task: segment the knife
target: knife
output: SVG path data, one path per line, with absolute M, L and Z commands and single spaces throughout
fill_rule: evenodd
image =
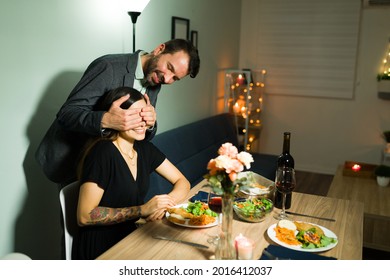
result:
M 187 241 L 166 237 L 154 235 L 153 238 L 158 239 L 170 241 L 176 242 L 192 246 L 200 248 L 208 249 L 209 247 L 205 245 L 200 244 Z
M 335 222 L 336 220 L 331 218 L 327 218 L 315 216 L 305 214 L 297 213 L 289 211 L 284 211 L 288 214 L 298 216 L 308 217 L 312 218 L 321 219 L 323 220 Z

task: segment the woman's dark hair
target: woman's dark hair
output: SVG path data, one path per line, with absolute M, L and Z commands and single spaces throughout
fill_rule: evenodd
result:
M 128 94 L 130 95 L 129 99 L 128 99 L 119 106 L 123 109 L 127 109 L 133 104 L 138 101 L 142 99 L 146 101 L 145 97 L 137 90 L 133 88 L 127 87 L 119 87 L 109 91 L 101 97 L 94 108 L 95 111 L 108 111 L 111 106 L 113 102 L 124 96 Z M 105 134 L 96 138 L 93 138 L 88 141 L 82 154 L 82 156 L 78 166 L 78 174 L 80 178 L 85 158 L 89 153 L 91 149 L 97 142 L 102 141 L 115 141 L 118 136 L 119 131 L 112 129 L 105 129 Z
M 120 87 L 111 90 L 102 96 L 100 100 L 98 102 L 95 108 L 95 110 L 100 111 L 108 111 L 114 101 L 128 94 L 131 95 L 129 99 L 123 103 L 119 106 L 123 109 L 127 109 L 134 103 L 142 99 L 144 99 L 145 100 L 143 95 L 137 90 L 133 88 L 129 87 Z
M 165 47 L 165 48 L 161 54 L 172 54 L 181 51 L 183 51 L 189 55 L 189 66 L 188 73 L 191 78 L 195 78 L 197 75 L 199 71 L 200 65 L 200 60 L 198 50 L 190 41 L 182 39 L 173 39 L 164 43 Z
M 96 105 L 94 109 L 96 111 L 108 111 L 114 101 L 128 94 L 130 95 L 129 99 L 122 103 L 120 106 L 123 109 L 127 109 L 134 103 L 138 101 L 143 99 L 146 101 L 143 95 L 137 90 L 133 88 L 129 87 L 119 87 L 109 91 L 100 98 Z M 118 131 L 111 129 L 106 129 L 103 137 L 112 141 L 116 139 Z

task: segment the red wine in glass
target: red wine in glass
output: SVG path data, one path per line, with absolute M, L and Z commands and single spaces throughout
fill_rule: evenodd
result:
M 208 204 L 209 208 L 216 213 L 222 213 L 222 198 L 218 196 L 211 196 L 209 199 Z
M 286 193 L 286 194 L 290 193 L 294 190 L 295 186 L 295 183 L 291 182 L 276 182 L 276 186 L 277 190 L 281 192 L 282 193 Z
M 275 216 L 276 219 L 280 220 L 288 218 L 288 217 L 285 211 L 286 196 L 287 194 L 292 192 L 294 189 L 296 185 L 295 172 L 293 168 L 289 167 L 279 167 L 276 172 L 275 184 L 277 191 L 281 193 L 282 195 L 282 209 L 280 213 Z

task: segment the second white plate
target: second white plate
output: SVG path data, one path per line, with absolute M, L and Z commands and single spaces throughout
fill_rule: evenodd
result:
M 303 248 L 299 245 L 290 245 L 283 242 L 279 240 L 276 236 L 275 228 L 278 224 L 273 224 L 268 228 L 267 233 L 268 235 L 271 239 L 273 241 L 281 246 L 298 251 L 311 252 L 321 252 L 329 250 L 333 248 L 337 245 L 338 241 L 334 243 L 332 243 L 325 247 L 309 249 L 305 248 Z M 313 224 L 321 228 L 324 232 L 325 236 L 337 239 L 337 235 L 328 229 L 319 225 Z

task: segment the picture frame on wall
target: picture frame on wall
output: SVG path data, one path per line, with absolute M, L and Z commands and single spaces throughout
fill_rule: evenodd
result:
M 191 41 L 193 45 L 197 48 L 198 48 L 198 31 L 193 30 L 192 32 L 191 30 Z
M 178 17 L 174 17 L 176 16 L 172 17 L 172 39 L 179 39 L 177 38 L 189 40 L 189 26 L 190 22 L 189 19 Z

